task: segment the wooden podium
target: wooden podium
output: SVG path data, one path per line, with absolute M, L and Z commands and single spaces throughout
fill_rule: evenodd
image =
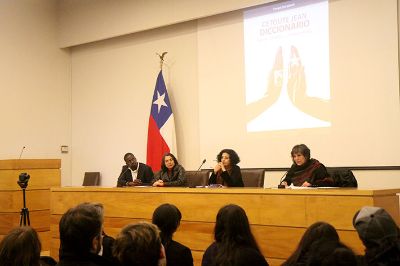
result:
M 59 187 L 61 183 L 61 172 L 60 174 L 61 163 L 61 159 L 15 159 L 13 160 L 0 160 L 0 241 L 12 228 L 20 226 L 20 216 L 23 205 L 23 193 L 21 188 L 17 183 L 20 173 L 28 173 L 30 176 L 26 190 L 26 207 L 29 210 L 30 224 L 38 233 L 42 244 L 42 250 L 50 250 L 50 187 Z

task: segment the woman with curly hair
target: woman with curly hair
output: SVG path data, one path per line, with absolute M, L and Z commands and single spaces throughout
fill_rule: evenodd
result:
M 236 165 L 241 161 L 238 155 L 234 150 L 230 149 L 224 149 L 217 155 L 217 159 L 218 163 L 215 166 L 212 174 L 209 180 L 209 184 L 219 184 L 224 186 L 233 187 L 244 187 L 244 184 L 242 178 L 240 167 Z

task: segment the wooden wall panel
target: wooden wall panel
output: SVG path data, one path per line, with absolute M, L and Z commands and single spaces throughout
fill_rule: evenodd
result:
M 377 190 L 337 189 L 303 190 L 245 189 L 215 189 L 169 188 L 86 188 L 53 188 L 51 194 L 51 255 L 56 257 L 58 253 L 59 242 L 58 223 L 61 216 L 67 209 L 85 201 L 100 202 L 105 206 L 105 218 L 104 229 L 107 234 L 116 237 L 121 228 L 129 223 L 146 220 L 150 221 L 154 209 L 163 203 L 173 203 L 182 211 L 182 218 L 181 225 L 173 238 L 192 249 L 197 266 L 200 265 L 202 255 L 205 250 L 213 241 L 214 222 L 219 208 L 226 204 L 233 203 L 240 205 L 246 210 L 253 232 L 263 253 L 268 259 L 271 265 L 278 265 L 284 261 L 296 247 L 300 239 L 309 225 L 317 221 L 325 221 L 332 224 L 337 228 L 342 241 L 358 253 L 362 254 L 364 248 L 355 230 L 352 226 L 352 220 L 354 213 L 364 205 L 372 205 L 379 203 L 384 207 L 393 208 L 388 204 L 394 204 L 395 208 L 399 208 L 399 202 L 392 202 L 399 190 Z
M 42 250 L 49 250 L 51 245 L 50 242 L 51 237 L 50 230 L 50 188 L 55 186 L 59 187 L 61 182 L 61 175 L 60 170 L 61 164 L 61 160 L 57 159 L 24 159 L 20 160 L 0 160 L 0 235 L 3 236 L 9 232 L 12 228 L 19 226 L 20 220 L 20 213 L 23 206 L 23 191 L 17 183 L 19 179 L 19 173 L 27 172 L 30 176 L 26 190 L 26 207 L 29 211 L 30 225 L 38 232 L 42 245 Z
M 49 231 L 50 225 L 50 211 L 48 210 L 43 210 L 39 211 L 29 211 L 30 225 L 37 231 Z M 0 213 L 0 234 L 7 234 L 11 229 L 20 225 L 20 219 L 21 217 L 20 213 Z
M 39 190 L 26 190 L 26 206 L 30 211 L 39 210 L 50 210 L 50 189 L 41 189 Z M 23 196 L 22 189 L 18 191 L 4 191 L 0 192 L 0 211 L 2 212 L 19 213 L 23 205 Z
M 375 196 L 373 206 L 386 206 L 385 209 L 385 210 L 389 212 L 392 217 L 394 217 L 395 220 L 398 225 L 400 225 L 400 218 L 399 211 L 400 211 L 398 207 L 399 201 L 399 197 L 397 196 L 391 195 L 393 196 Z M 396 218 L 397 216 L 397 220 Z
M 314 197 L 308 197 L 307 208 L 306 212 L 307 214 L 307 227 L 313 223 L 323 217 L 324 221 L 329 221 L 336 229 L 354 230 L 352 223 L 353 217 L 357 210 L 359 210 L 361 206 L 373 206 L 373 197 L 358 196 L 354 196 L 350 198 L 347 196 L 325 197 L 326 196 L 316 196 Z
M 61 173 L 60 169 L 31 169 L 13 170 L 0 170 L 0 190 L 19 190 L 21 189 L 17 182 L 21 173 L 28 173 L 30 176 L 27 189 L 47 189 L 51 187 L 59 187 L 61 184 Z
M 0 160 L 0 170 L 13 169 L 60 169 L 61 167 L 61 160 L 59 159 L 11 159 L 7 160 Z

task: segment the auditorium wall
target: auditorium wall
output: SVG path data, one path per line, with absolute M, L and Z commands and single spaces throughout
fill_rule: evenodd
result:
M 196 22 L 194 21 L 165 27 L 72 48 L 72 155 L 72 183 L 76 185 L 81 184 L 84 171 L 100 171 L 102 175 L 102 185 L 115 186 L 117 178 L 124 163 L 123 156 L 126 152 L 133 152 L 139 161 L 146 162 L 146 148 L 148 120 L 157 75 L 159 71 L 159 57 L 155 54 L 168 51 L 164 68 L 164 75 L 175 118 L 176 132 L 178 143 L 178 159 L 185 166 L 190 168 L 200 163 L 199 144 L 198 94 L 197 75 L 197 45 Z
M 271 147 L 259 138 L 247 148 L 241 131 L 231 130 L 236 121 L 243 115 L 239 107 L 243 98 L 243 43 L 240 39 L 242 35 L 242 11 L 240 10 L 191 21 L 167 26 L 87 44 L 83 44 L 72 48 L 72 138 L 73 147 L 72 184 L 80 185 L 84 171 L 100 171 L 103 176 L 103 185 L 114 185 L 123 162 L 122 157 L 125 152 L 131 151 L 135 153 L 140 161 L 145 161 L 147 125 L 151 99 L 158 70 L 158 59 L 155 52 L 168 51 L 164 72 L 175 116 L 178 140 L 178 159 L 189 170 L 197 169 L 203 158 L 207 158 L 206 168 L 213 166 L 216 153 L 223 147 L 234 147 L 242 157 L 241 167 L 284 167 L 290 165 L 289 151 L 292 145 L 302 141 L 311 145 L 313 155 L 329 166 L 370 166 L 371 162 L 363 164 L 361 160 L 352 160 L 361 156 L 358 152 L 346 152 L 346 145 L 351 139 L 364 136 L 349 132 L 334 143 L 325 143 L 323 136 L 302 134 L 282 133 L 278 132 L 267 141 L 276 140 L 275 146 Z M 388 11 L 386 6 L 376 9 L 377 2 L 372 0 L 367 2 L 358 0 L 344 1 L 337 0 L 331 3 L 336 12 L 333 16 L 336 23 L 333 30 L 344 29 L 349 18 L 345 12 L 347 8 L 359 8 L 363 16 L 377 10 L 379 16 Z M 356 171 L 361 186 L 368 187 L 374 183 L 387 187 L 400 185 L 397 171 Z M 390 56 L 385 54 L 386 58 L 390 58 L 387 65 L 393 70 L 393 60 L 397 61 L 397 27 L 391 23 L 383 37 L 390 42 Z M 374 149 L 378 144 L 365 137 L 365 146 L 359 146 L 362 155 L 370 153 L 375 156 L 386 156 L 395 166 L 398 161 L 395 153 L 384 154 Z M 382 82 L 383 86 L 396 84 L 398 90 L 398 73 L 396 69 L 389 79 L 379 74 L 375 82 Z M 338 61 L 335 70 L 340 70 L 340 65 L 347 64 L 358 77 L 363 75 L 357 69 L 358 62 L 354 62 L 350 61 Z M 268 172 L 265 186 L 272 186 L 279 180 L 281 172 Z M 297 140 L 283 145 L 276 145 L 289 136 Z M 361 16 L 353 26 L 357 26 L 369 20 Z M 349 81 L 349 87 L 358 87 L 357 80 Z M 398 91 L 382 91 L 398 97 Z M 351 30 L 347 36 L 358 40 Z M 391 9 L 390 18 L 396 17 L 395 10 Z M 343 42 L 343 47 L 334 46 L 335 50 L 347 48 Z M 365 107 L 353 102 L 355 109 Z M 398 108 L 389 114 L 397 115 L 399 110 Z M 326 149 L 327 145 L 338 149 L 330 150 Z M 370 127 L 374 134 L 377 129 Z M 390 1 L 391 6 L 397 1 Z
M 168 51 L 164 68 L 164 76 L 174 112 L 178 142 L 178 160 L 189 170 L 197 169 L 203 159 L 208 158 L 204 168 L 213 167 L 216 153 L 223 147 L 234 147 L 242 157 L 241 167 L 282 167 L 290 165 L 289 151 L 293 143 L 287 143 L 279 148 L 267 145 L 260 139 L 258 148 L 236 148 L 244 142 L 239 132 L 222 130 L 224 123 L 230 127 L 237 117 L 225 105 L 236 107 L 243 91 L 243 42 L 238 40 L 242 33 L 242 9 L 269 1 L 244 0 L 240 1 L 221 1 L 200 5 L 195 1 L 163 1 L 157 5 L 152 1 L 105 1 L 36 1 L 32 0 L 16 1 L 7 0 L 0 3 L 0 21 L 3 29 L 0 44 L 4 57 L 0 66 L 2 78 L 0 111 L 4 125 L 1 135 L 0 159 L 17 158 L 22 147 L 26 146 L 23 158 L 62 158 L 62 185 L 80 185 L 85 171 L 100 171 L 102 175 L 102 185 L 114 186 L 123 162 L 123 154 L 129 151 L 134 152 L 140 162 L 146 160 L 147 127 L 151 100 L 160 63 L 156 53 Z M 396 187 L 400 187 L 400 177 L 398 171 L 355 171 L 361 185 L 381 184 Z M 324 142 L 299 137 L 298 141 L 310 144 L 314 156 L 329 166 L 347 166 L 346 160 L 325 152 Z M 334 10 L 339 10 L 334 20 L 341 21 L 341 13 L 345 14 L 347 2 L 353 8 L 359 6 L 363 11 L 374 10 L 385 12 L 385 8 L 375 8 L 376 0 L 331 0 Z M 398 30 L 391 27 L 382 27 L 390 38 L 390 46 L 392 51 L 393 42 L 397 43 Z M 267 172 L 266 186 L 275 185 L 282 172 Z M 377 79 L 386 85 L 398 81 L 398 72 L 389 80 Z M 394 164 L 399 161 L 396 153 L 381 154 L 393 159 Z M 69 153 L 60 153 L 60 145 L 69 145 Z M 358 12 L 351 12 L 359 26 L 364 18 L 357 17 Z M 382 50 L 387 57 L 387 43 L 382 43 Z M 376 144 L 372 143 L 370 152 L 374 154 Z M 283 133 L 278 136 L 282 139 L 291 134 Z M 391 5 L 396 4 L 396 0 L 387 0 Z M 358 157 L 357 152 L 345 156 Z M 334 144 L 342 150 L 347 151 L 338 143 Z M 170 7 L 177 11 L 171 15 Z M 350 134 L 352 138 L 362 136 Z M 398 55 L 393 57 L 398 63 Z M 358 86 L 353 81 L 350 86 Z
M 61 158 L 63 184 L 70 184 L 71 168 L 71 153 L 64 154 L 60 153 L 60 145 L 71 145 L 71 89 L 70 54 L 68 49 L 64 50 L 58 47 L 57 34 L 57 5 L 55 0 L 26 0 L 22 1 L 4 0 L 0 3 L 0 25 L 1 30 L 0 41 L 1 58 L 0 63 L 0 93 L 0 121 L 1 125 L 0 138 L 0 159 L 15 159 L 19 158 L 22 147 L 26 147 L 22 155 L 23 159 L 34 158 Z

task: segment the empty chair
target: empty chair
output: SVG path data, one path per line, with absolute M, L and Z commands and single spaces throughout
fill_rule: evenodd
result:
M 100 172 L 85 172 L 83 183 L 82 185 L 85 186 L 98 186 L 100 183 Z
M 250 169 L 242 168 L 241 171 L 244 187 L 263 187 L 264 185 L 265 168 L 258 168 Z
M 185 174 L 187 185 L 189 187 L 203 186 L 207 186 L 211 170 L 203 170 L 199 171 L 186 171 Z

